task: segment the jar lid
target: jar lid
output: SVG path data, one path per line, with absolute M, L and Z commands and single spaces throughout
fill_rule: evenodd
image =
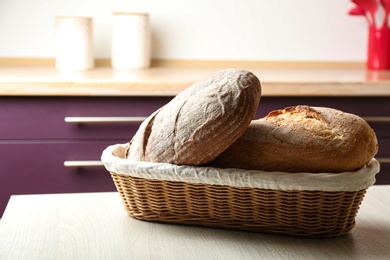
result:
M 111 14 L 116 15 L 131 15 L 129 16 L 133 15 L 146 16 L 150 15 L 148 13 L 138 12 L 114 12 Z

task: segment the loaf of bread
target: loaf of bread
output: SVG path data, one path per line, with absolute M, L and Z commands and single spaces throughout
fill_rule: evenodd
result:
M 365 120 L 357 116 L 334 109 L 321 107 L 295 106 L 271 112 L 264 118 L 253 120 L 245 133 L 209 165 L 225 168 L 233 168 L 252 169 L 268 171 L 301 172 L 333 172 L 354 171 L 366 165 L 378 151 L 378 145 L 376 136 L 374 132 Z
M 126 157 L 131 160 L 190 165 L 202 165 L 212 160 L 222 152 L 241 136 L 247 128 L 252 120 L 259 104 L 261 93 L 261 87 L 259 79 L 249 71 L 237 69 L 227 69 L 218 72 L 193 84 L 180 93 L 167 104 L 155 112 L 143 122 L 131 141 L 131 144 Z

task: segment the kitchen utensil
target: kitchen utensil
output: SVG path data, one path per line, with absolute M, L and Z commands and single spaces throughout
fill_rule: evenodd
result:
M 349 15 L 358 16 L 364 16 L 366 19 L 369 25 L 370 23 L 371 25 L 370 16 L 369 18 L 366 14 L 366 10 L 365 10 L 362 8 L 358 6 L 354 6 L 356 7 L 351 8 L 348 13 Z
M 367 11 L 369 13 L 370 21 L 371 21 L 370 25 L 376 26 L 376 23 L 375 14 L 378 8 L 378 3 L 375 1 L 377 0 L 352 0 L 352 2 L 362 9 Z
M 351 8 L 348 13 L 350 15 L 365 15 L 366 13 L 366 11 L 362 8 L 358 6 L 354 6 L 356 7 Z
M 382 27 L 390 27 L 389 19 L 390 9 L 390 0 L 381 0 L 381 3 L 385 11 L 385 16 L 384 21 L 382 25 Z

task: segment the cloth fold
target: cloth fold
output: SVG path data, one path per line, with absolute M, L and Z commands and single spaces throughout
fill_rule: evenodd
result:
M 380 164 L 374 157 L 365 167 L 353 172 L 331 173 L 304 173 L 270 172 L 229 168 L 224 169 L 212 167 L 198 166 L 177 165 L 166 163 L 158 163 L 134 161 L 125 158 L 124 154 L 126 148 L 126 144 L 116 144 L 108 147 L 103 151 L 101 159 L 108 171 L 118 174 L 149 179 L 216 185 L 226 185 L 234 187 L 242 187 L 266 189 L 279 190 L 306 190 L 311 191 L 315 190 L 326 191 L 358 191 L 372 186 L 375 182 L 375 175 L 380 171 Z

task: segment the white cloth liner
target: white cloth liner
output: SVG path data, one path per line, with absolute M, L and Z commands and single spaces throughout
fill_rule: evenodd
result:
M 243 187 L 278 190 L 300 190 L 341 191 L 358 191 L 372 186 L 375 182 L 375 175 L 379 172 L 380 168 L 379 162 L 374 158 L 364 167 L 354 172 L 330 173 L 305 173 L 269 172 L 228 168 L 227 169 L 199 166 L 176 165 L 167 163 L 156 163 L 135 161 L 124 159 L 124 151 L 127 144 L 117 144 L 108 147 L 103 151 L 101 159 L 108 171 L 123 175 L 156 180 L 177 181 L 191 183 L 195 183 L 217 185 L 226 185 L 236 187 Z

